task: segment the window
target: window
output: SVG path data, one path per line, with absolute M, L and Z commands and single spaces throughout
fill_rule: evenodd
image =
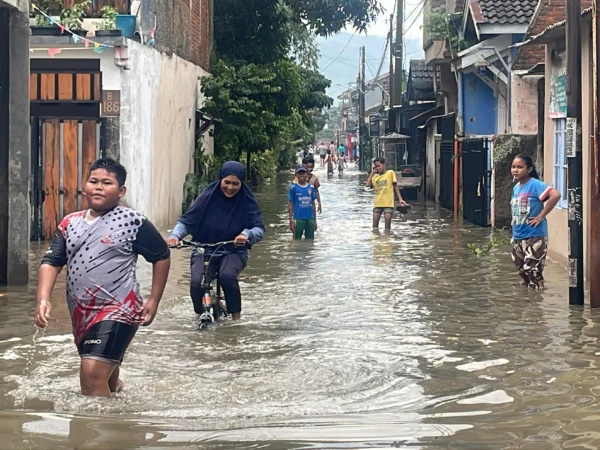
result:
M 560 119 L 554 119 L 554 142 L 553 165 L 553 187 L 561 194 L 561 199 L 558 205 L 561 208 L 565 209 L 568 207 L 567 186 L 567 179 L 568 181 L 567 170 L 566 141 L 566 121 L 565 117 Z

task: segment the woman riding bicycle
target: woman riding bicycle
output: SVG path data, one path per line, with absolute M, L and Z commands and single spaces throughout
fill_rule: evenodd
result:
M 179 220 L 168 241 L 169 246 L 177 246 L 182 239 L 191 233 L 193 241 L 204 243 L 216 243 L 226 241 L 235 241 L 234 245 L 227 245 L 212 249 L 207 248 L 206 252 L 214 252 L 210 267 L 219 272 L 218 279 L 224 291 L 227 307 L 227 312 L 231 314 L 234 321 L 241 318 L 241 295 L 238 277 L 247 264 L 249 255 L 248 248 L 263 240 L 265 229 L 259 205 L 250 189 L 245 183 L 245 167 L 238 162 L 231 161 L 224 164 L 220 170 L 219 180 L 211 184 L 201 193 L 188 210 Z M 201 285 L 204 268 L 204 256 L 194 251 L 191 257 L 191 275 L 190 290 L 195 312 L 201 315 L 203 294 Z

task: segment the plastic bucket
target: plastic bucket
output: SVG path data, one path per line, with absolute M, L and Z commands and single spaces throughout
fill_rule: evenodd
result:
M 136 15 L 116 15 L 116 28 L 121 30 L 124 37 L 130 38 L 134 38 L 136 25 Z

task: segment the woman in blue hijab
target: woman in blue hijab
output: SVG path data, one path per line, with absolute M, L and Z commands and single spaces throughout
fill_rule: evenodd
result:
M 194 242 L 211 243 L 234 240 L 235 244 L 222 247 L 216 250 L 211 263 L 219 267 L 219 280 L 224 292 L 228 310 L 234 321 L 241 318 L 241 295 L 238 277 L 248 262 L 248 247 L 260 242 L 264 236 L 265 229 L 260 208 L 251 190 L 245 183 L 245 168 L 240 162 L 231 161 L 224 164 L 220 170 L 219 180 L 209 185 L 197 198 L 185 214 L 181 217 L 168 240 L 168 245 L 177 246 L 180 240 L 190 234 Z M 193 252 L 191 259 L 191 281 L 190 290 L 195 312 L 201 315 L 203 294 L 200 284 L 204 268 L 203 256 Z

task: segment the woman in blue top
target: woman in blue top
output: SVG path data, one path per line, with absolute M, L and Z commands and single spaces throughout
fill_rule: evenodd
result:
M 219 180 L 209 185 L 198 197 L 178 222 L 168 241 L 169 246 L 177 246 L 180 240 L 190 234 L 194 242 L 211 243 L 234 240 L 235 244 L 221 247 L 215 250 L 206 249 L 215 252 L 211 264 L 219 269 L 219 280 L 224 292 L 228 310 L 234 321 L 241 318 L 241 295 L 238 277 L 248 262 L 248 247 L 260 242 L 264 236 L 265 228 L 259 206 L 249 187 L 245 183 L 245 168 L 240 162 L 231 161 L 224 164 L 220 170 Z M 190 292 L 196 314 L 202 314 L 202 300 L 204 293 L 201 289 L 201 280 L 204 269 L 203 256 L 193 252 L 191 258 L 191 271 Z
M 511 203 L 512 215 L 512 257 L 522 279 L 522 285 L 537 289 L 543 289 L 544 285 L 543 272 L 547 251 L 548 228 L 546 217 L 555 207 L 560 199 L 560 193 L 540 180 L 532 160 L 529 156 L 516 155 L 512 164 L 512 175 L 518 183 L 514 186 Z

